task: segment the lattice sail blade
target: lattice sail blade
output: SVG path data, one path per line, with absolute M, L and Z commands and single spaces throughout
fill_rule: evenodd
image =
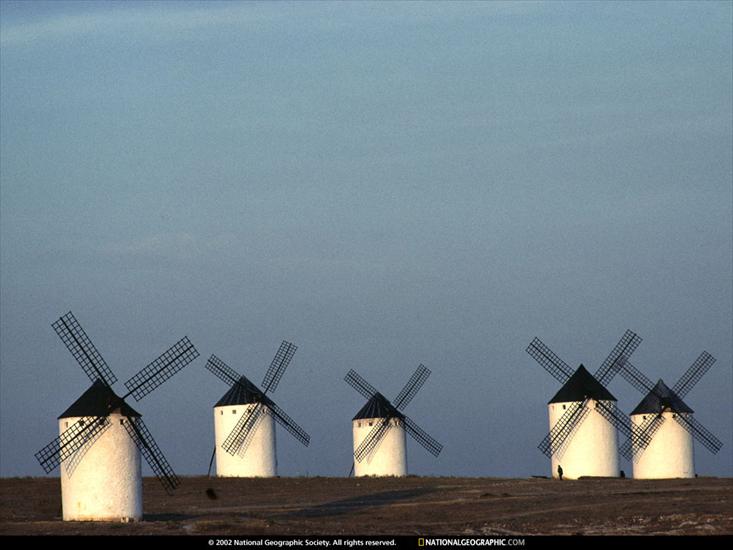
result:
M 279 382 L 297 350 L 297 346 L 284 340 L 281 344 L 266 373 L 262 385 L 263 393 L 274 392 L 278 386 Z
M 391 426 L 391 418 L 385 418 L 378 421 L 360 443 L 354 451 L 354 456 L 357 461 L 360 462 L 372 453 L 387 433 Z
M 198 352 L 189 339 L 184 337 L 125 383 L 128 392 L 123 398 L 131 395 L 138 401 L 169 379 L 199 356 Z
M 683 414 L 677 414 L 673 417 L 679 424 L 689 432 L 692 436 L 712 453 L 715 454 L 722 448 L 723 444 L 719 439 L 692 416 Z
M 600 367 L 594 377 L 604 386 L 616 375 L 640 344 L 642 339 L 631 330 L 627 330 Z
M 619 448 L 619 453 L 625 458 L 630 461 L 635 460 L 635 454 L 633 448 L 633 444 L 631 438 L 627 438 L 624 442 Z M 640 448 L 639 455 L 642 450 Z
M 352 369 L 347 374 L 344 379 L 344 380 L 363 396 L 368 399 L 369 399 L 379 392 L 355 371 Z
M 140 417 L 133 417 L 124 419 L 123 425 L 132 439 L 168 494 L 172 494 L 172 491 L 180 484 L 179 480 L 146 426 Z
M 653 438 L 654 435 L 661 427 L 666 419 L 660 415 L 651 415 L 638 426 L 638 433 L 645 434 L 645 440 L 636 440 L 634 436 L 627 438 L 618 451 L 627 459 L 637 462 Z
M 407 406 L 424 384 L 432 372 L 421 363 L 398 395 L 394 402 L 394 405 L 397 409 L 402 410 Z
M 672 390 L 679 398 L 684 398 L 687 394 L 717 360 L 707 352 L 703 351 L 674 386 Z
M 585 401 L 570 404 L 565 411 L 555 423 L 552 428 L 539 444 L 538 449 L 549 458 L 555 455 L 560 455 L 570 440 L 572 435 L 582 423 L 590 410 L 586 406 L 587 400 Z
M 302 428 L 276 404 L 271 401 L 268 406 L 274 419 L 294 437 L 306 447 L 309 445 L 310 437 L 308 433 Z
M 246 454 L 248 448 L 262 421 L 267 415 L 266 409 L 264 407 L 260 407 L 261 411 L 260 413 L 252 415 L 245 426 L 244 430 L 242 430 L 243 437 L 240 445 L 236 452 L 238 456 L 243 458 Z
M 232 455 L 236 454 L 244 443 L 252 430 L 258 421 L 258 417 L 263 414 L 263 407 L 261 403 L 256 403 L 242 414 L 236 424 L 222 444 L 222 448 L 228 453 Z
M 596 401 L 596 405 L 595 410 L 605 418 L 623 434 L 634 439 L 634 441 L 638 441 L 645 446 L 649 444 L 650 440 L 647 435 L 641 432 L 638 427 L 632 424 L 628 415 L 619 410 L 617 406 L 613 403 L 608 404 L 601 401 Z
M 228 386 L 232 386 L 238 382 L 240 375 L 215 355 L 213 353 L 204 367 L 220 379 L 225 382 Z
M 619 372 L 626 381 L 643 394 L 645 394 L 653 390 L 655 386 L 654 382 L 652 381 L 629 361 L 625 361 Z
M 54 330 L 90 379 L 94 381 L 99 380 L 110 386 L 116 383 L 117 379 L 72 313 L 68 312 L 52 324 Z
M 45 472 L 49 473 L 83 447 L 95 441 L 95 435 L 109 427 L 109 421 L 107 417 L 83 417 L 73 424 L 61 434 L 40 450 L 34 455 Z
M 67 473 L 67 478 L 71 478 L 73 474 L 89 450 L 93 447 L 95 443 L 106 431 L 111 426 L 111 422 L 105 418 L 102 428 L 94 431 L 84 444 L 71 455 L 68 459 L 63 462 L 64 465 L 63 470 Z
M 420 427 L 409 417 L 405 416 L 403 420 L 405 431 L 410 435 L 422 446 L 432 454 L 437 457 L 440 453 L 442 451 L 443 445 L 441 444 Z
M 573 371 L 568 365 L 537 337 L 535 337 L 526 349 L 527 353 L 532 357 L 549 373 L 561 383 L 565 383 L 572 375 Z

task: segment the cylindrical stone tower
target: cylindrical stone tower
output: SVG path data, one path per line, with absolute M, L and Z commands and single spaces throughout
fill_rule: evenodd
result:
M 593 400 L 589 400 L 584 406 L 589 409 L 575 430 L 571 433 L 562 449 L 552 455 L 551 464 L 553 477 L 558 478 L 558 465 L 562 467 L 564 479 L 576 479 L 583 476 L 600 477 L 619 477 L 618 444 L 616 428 L 595 410 L 597 403 Z M 548 404 L 550 431 L 570 406 L 577 406 L 578 402 L 560 402 Z M 612 401 L 604 401 L 607 406 L 613 405 Z
M 692 435 L 674 418 L 679 415 L 692 417 L 694 411 L 669 389 L 663 381 L 659 380 L 657 384 L 631 413 L 630 417 L 633 424 L 638 427 L 645 423 L 649 425 L 646 431 L 652 439 L 646 448 L 634 448 L 633 476 L 637 479 L 691 478 L 695 476 L 693 442 Z M 648 420 L 661 414 L 664 421 L 652 430 Z
M 240 453 L 230 454 L 222 446 L 234 429 L 240 418 L 254 408 L 262 397 L 252 389 L 243 384 L 236 384 L 214 405 L 214 419 L 216 452 L 216 471 L 218 477 L 273 477 L 277 475 L 276 441 L 274 420 L 265 402 L 260 405 L 263 409 L 258 418 L 252 432 L 246 441 L 244 449 Z
M 403 416 L 380 394 L 375 394 L 355 416 L 352 421 L 353 449 L 356 450 L 367 435 L 388 417 L 389 426 L 372 451 L 363 457 L 361 461 L 354 459 L 354 473 L 355 477 L 364 476 L 407 476 L 406 435 L 402 420 Z
M 253 432 L 248 438 L 243 451 L 235 454 L 228 453 L 222 446 L 224 442 L 235 427 L 240 418 L 257 405 L 253 403 L 214 407 L 214 416 L 216 451 L 216 471 L 218 477 L 275 477 L 277 473 L 275 426 L 274 421 L 266 405 L 261 405 L 264 409 L 259 416 Z
M 618 440 L 616 427 L 596 410 L 599 401 L 609 407 L 615 404 L 616 398 L 585 369 L 582 363 L 548 404 L 550 432 L 568 409 L 582 403 L 589 410 L 583 415 L 578 414 L 571 431 L 559 449 L 553 447 L 551 462 L 551 472 L 554 479 L 559 477 L 558 465 L 562 468 L 564 479 L 575 479 L 586 476 L 595 477 L 616 477 L 620 475 L 618 456 Z
M 98 381 L 59 417 L 59 430 L 61 434 L 80 420 L 106 416 L 109 424 L 61 464 L 62 515 L 64 521 L 137 521 L 142 519 L 142 482 L 140 452 L 124 425 L 132 417 L 140 417 L 140 414 L 119 399 L 108 386 Z

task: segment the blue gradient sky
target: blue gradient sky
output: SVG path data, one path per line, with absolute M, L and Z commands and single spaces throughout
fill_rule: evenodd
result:
M 538 335 L 570 364 L 597 367 L 627 327 L 645 338 L 633 362 L 651 378 L 674 383 L 703 349 L 719 361 L 686 399 L 702 422 L 726 443 L 716 457 L 697 445 L 697 468 L 702 475 L 733 475 L 733 379 L 732 3 L 425 3 L 421 4 L 1 2 L 0 9 L 0 363 L 0 476 L 43 474 L 32 454 L 56 435 L 55 419 L 89 384 L 49 324 L 71 308 L 123 382 L 186 333 L 203 357 L 136 406 L 178 473 L 205 473 L 213 442 L 212 405 L 227 389 L 202 367 L 212 352 L 259 383 L 282 338 L 300 347 L 274 398 L 313 435 L 307 450 L 279 431 L 280 470 L 284 474 L 345 475 L 350 466 L 350 419 L 364 402 L 341 378 L 352 367 L 392 398 L 421 361 L 434 373 L 406 412 L 447 447 L 437 461 L 414 443 L 407 448 L 411 471 L 418 474 L 520 476 L 549 473 L 549 463 L 535 447 L 547 430 L 546 404 L 558 386 L 523 350 Z M 620 379 L 609 386 L 628 413 L 642 397 Z

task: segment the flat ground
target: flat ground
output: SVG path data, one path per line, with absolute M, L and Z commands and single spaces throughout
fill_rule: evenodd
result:
M 386 534 L 397 535 L 464 534 L 468 535 L 509 534 L 733 534 L 733 479 L 703 478 L 684 480 L 642 481 L 627 479 L 593 479 L 574 481 L 539 479 L 459 478 L 357 478 L 209 479 L 205 477 L 187 477 L 172 498 L 167 496 L 154 478 L 144 480 L 144 521 L 132 524 L 61 522 L 60 485 L 58 478 L 0 478 L 0 534 L 212 534 L 231 535 Z

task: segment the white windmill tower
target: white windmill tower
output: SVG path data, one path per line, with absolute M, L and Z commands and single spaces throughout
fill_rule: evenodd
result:
M 310 437 L 299 425 L 265 394 L 276 389 L 297 348 L 293 343 L 283 341 L 264 377 L 261 390 L 244 376 L 239 374 L 213 354 L 205 367 L 231 387 L 214 406 L 215 447 L 209 467 L 209 475 L 215 457 L 218 477 L 273 477 L 277 475 L 277 464 L 275 430 L 276 421 L 305 446 L 309 445 Z
M 123 397 L 117 396 L 111 388 L 117 379 L 70 311 L 51 325 L 94 384 L 59 417 L 59 436 L 34 455 L 47 474 L 61 464 L 62 511 L 64 521 L 136 521 L 142 519 L 142 483 L 140 453 L 143 455 L 167 492 L 171 492 L 179 483 L 178 479 L 142 420 L 141 415 L 124 401 L 130 395 L 138 401 L 179 371 L 197 357 L 198 353 L 186 336 L 124 384 L 128 391 Z
M 721 441 L 692 416 L 694 411 L 682 400 L 717 360 L 707 352 L 703 351 L 674 386 L 670 389 L 661 379 L 655 384 L 628 361 L 623 366 L 621 374 L 629 383 L 645 395 L 641 402 L 631 413 L 631 421 L 645 437 L 640 440 L 629 438 L 622 446 L 622 451 L 627 452 L 631 450 L 633 457 L 633 478 L 641 479 L 690 478 L 695 477 L 693 437 L 715 455 L 723 445 Z
M 534 359 L 563 385 L 548 404 L 550 430 L 538 447 L 550 459 L 553 477 L 560 477 L 560 471 L 565 479 L 576 479 L 583 476 L 600 477 L 619 477 L 617 429 L 628 435 L 636 433 L 628 418 L 616 408 L 616 399 L 605 387 L 642 340 L 634 332 L 627 331 L 594 375 L 590 374 L 582 364 L 574 371 L 542 342 L 535 337 L 526 350 Z
M 406 443 L 405 433 L 409 434 L 433 455 L 438 456 L 443 446 L 430 436 L 411 419 L 401 412 L 414 397 L 432 372 L 421 364 L 399 394 L 393 404 L 389 401 L 354 370 L 350 370 L 344 380 L 368 400 L 352 419 L 352 427 L 354 455 L 353 471 L 355 476 L 407 476 Z

